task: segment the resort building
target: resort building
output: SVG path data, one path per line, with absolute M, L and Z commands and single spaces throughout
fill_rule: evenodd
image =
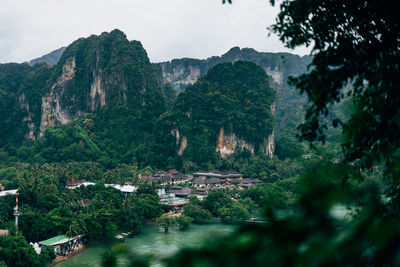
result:
M 16 190 L 10 190 L 0 191 L 0 197 L 3 197 L 7 195 L 16 195 L 16 194 L 18 190 L 19 189 L 14 189 Z
M 173 170 L 167 171 L 160 171 L 156 172 L 153 176 L 146 176 L 145 178 L 141 178 L 152 182 L 157 182 L 164 186 L 168 185 L 172 185 L 183 184 L 189 182 L 189 181 L 194 178 L 192 176 L 183 174 L 174 169 Z
M 74 252 L 76 250 L 80 248 L 85 244 L 87 243 L 87 238 L 86 240 L 85 235 L 81 235 L 74 237 L 68 237 L 65 235 L 61 235 L 42 241 L 40 241 L 39 244 L 41 249 L 46 248 L 53 248 L 56 254 L 61 256 L 65 256 L 70 254 Z
M 201 170 L 192 174 L 194 178 L 199 178 L 204 177 L 207 179 L 215 178 L 226 179 L 242 178 L 242 174 L 239 173 L 234 171 L 220 172 L 222 171 L 217 170 L 205 171 Z
M 111 187 L 116 189 L 124 193 L 132 193 L 136 192 L 137 188 L 135 186 L 127 184 L 123 185 L 117 184 L 104 184 L 105 187 Z
M 91 185 L 95 185 L 95 183 L 89 182 L 88 182 L 85 180 L 80 180 L 76 181 L 74 180 L 76 179 L 72 178 L 66 181 L 66 188 L 72 190 L 77 188 L 81 186 L 85 186 L 86 187 Z

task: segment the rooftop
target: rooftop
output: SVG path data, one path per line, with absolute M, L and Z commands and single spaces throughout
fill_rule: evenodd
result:
M 37 242 L 41 245 L 46 246 L 52 246 L 66 243 L 72 240 L 82 237 L 82 235 L 81 235 L 74 237 L 69 237 L 65 235 L 60 235 L 43 241 Z
M 14 189 L 16 190 L 10 190 L 0 191 L 0 197 L 6 196 L 7 195 L 15 195 L 17 193 L 18 189 Z
M 9 231 L 8 230 L 0 229 L 0 235 L 9 235 Z
M 58 243 L 58 242 L 69 238 L 65 235 L 60 235 L 55 237 L 42 241 L 39 242 L 40 245 L 49 246 L 53 245 L 54 243 Z

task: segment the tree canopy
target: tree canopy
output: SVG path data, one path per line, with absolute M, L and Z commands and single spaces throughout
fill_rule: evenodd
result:
M 398 193 L 399 155 L 399 112 L 400 94 L 399 88 L 400 19 L 397 13 L 400 3 L 396 1 L 358 0 L 353 1 L 337 0 L 283 0 L 276 22 L 271 28 L 289 48 L 305 45 L 312 46 L 313 60 L 307 73 L 290 79 L 290 83 L 307 95 L 309 100 L 304 123 L 300 125 L 301 139 L 311 141 L 323 141 L 329 124 L 343 128 L 345 160 L 338 163 L 327 162 L 323 160 L 311 164 L 301 177 L 301 190 L 294 214 L 279 220 L 272 210 L 267 210 L 268 224 L 264 225 L 243 227 L 230 239 L 199 250 L 183 251 L 169 262 L 170 266 L 206 265 L 210 263 L 216 266 L 326 266 L 396 266 L 400 264 L 398 239 L 400 239 Z M 372 172 L 371 166 L 383 168 L 391 184 L 385 197 L 371 185 L 361 187 L 359 183 L 360 171 Z M 333 105 L 348 99 L 355 104 L 347 120 L 331 117 Z M 330 210 L 340 203 L 349 205 L 357 209 L 350 221 L 336 220 Z
M 370 168 L 374 163 L 384 160 L 391 171 L 399 172 L 398 168 L 400 139 L 399 109 L 400 97 L 399 85 L 400 39 L 400 19 L 396 10 L 400 9 L 400 3 L 396 1 L 361 0 L 351 1 L 342 0 L 336 1 L 325 0 L 321 1 L 317 0 L 310 1 L 300 0 L 293 1 L 285 0 L 281 2 L 281 11 L 276 19 L 276 23 L 271 28 L 289 48 L 305 45 L 312 46 L 313 59 L 309 73 L 291 79 L 290 83 L 306 94 L 311 104 L 306 111 L 305 123 L 300 126 L 302 138 L 309 141 L 324 140 L 324 131 L 327 127 L 326 123 L 321 121 L 321 116 L 328 116 L 331 106 L 350 97 L 354 103 L 355 107 L 349 121 L 342 121 L 335 117 L 332 121 L 333 126 L 342 125 L 346 139 L 344 151 L 349 161 L 359 160 L 359 165 L 364 168 Z

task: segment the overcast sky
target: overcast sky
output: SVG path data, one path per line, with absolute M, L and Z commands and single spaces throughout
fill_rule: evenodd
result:
M 100 33 L 117 28 L 125 32 L 129 40 L 140 40 L 147 51 L 152 62 L 159 62 L 183 57 L 204 58 L 225 53 L 233 46 L 250 47 L 259 51 L 270 52 L 286 51 L 303 55 L 308 53 L 309 49 L 303 48 L 292 51 L 285 48 L 275 35 L 268 37 L 267 27 L 274 23 L 278 8 L 271 7 L 268 0 L 235 0 L 233 5 L 226 4 L 222 6 L 222 0 L 0 0 L 0 62 L 24 62 L 43 55 L 62 46 L 66 46 L 78 38 Z

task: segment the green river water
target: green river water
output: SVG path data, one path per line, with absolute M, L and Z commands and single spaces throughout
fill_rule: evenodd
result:
M 97 267 L 101 266 L 101 252 L 111 249 L 116 246 L 125 245 L 130 252 L 140 256 L 153 255 L 152 266 L 163 266 L 159 261 L 170 256 L 171 256 L 181 249 L 199 247 L 218 238 L 223 238 L 236 230 L 236 226 L 214 223 L 216 224 L 198 225 L 192 225 L 184 231 L 171 231 L 167 233 L 160 232 L 159 228 L 154 225 L 149 225 L 145 226 L 141 234 L 132 238 L 128 238 L 124 243 L 116 242 L 102 242 L 90 246 L 85 250 L 78 254 L 73 256 L 66 260 L 55 265 L 57 267 L 73 267 L 80 266 Z M 352 211 L 341 205 L 338 205 L 331 209 L 331 215 L 342 220 L 349 220 Z M 124 259 L 120 259 L 119 266 L 124 266 Z
M 180 248 L 188 248 L 199 247 L 213 239 L 218 237 L 222 238 L 233 232 L 235 230 L 235 226 L 220 224 L 209 224 L 207 225 L 191 225 L 186 231 L 172 231 L 168 233 L 160 232 L 158 228 L 154 225 L 145 226 L 141 234 L 132 238 L 128 238 L 124 243 L 103 242 L 89 246 L 87 249 L 78 254 L 73 256 L 66 260 L 55 265 L 57 267 L 64 267 L 87 266 L 94 267 L 100 266 L 101 258 L 101 253 L 105 250 L 110 249 L 114 246 L 124 244 L 132 253 L 142 256 L 148 255 L 150 254 L 154 256 L 154 261 L 152 262 L 152 266 L 162 266 L 158 260 L 174 255 Z M 124 262 L 119 262 L 119 266 L 124 266 Z

